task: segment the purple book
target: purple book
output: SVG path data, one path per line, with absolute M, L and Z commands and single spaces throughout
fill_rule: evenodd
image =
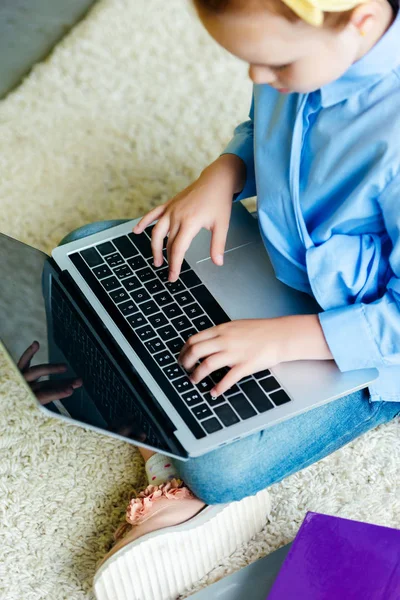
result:
M 400 530 L 309 512 L 306 516 L 269 595 L 267 600 L 400 600 Z

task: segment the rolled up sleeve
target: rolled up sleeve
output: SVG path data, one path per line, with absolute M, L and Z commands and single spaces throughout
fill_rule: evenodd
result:
M 400 179 L 398 175 L 380 196 L 379 201 L 386 228 L 393 245 L 389 258 L 390 265 L 393 275 L 388 281 L 385 292 L 381 297 L 370 303 L 358 303 L 326 311 L 318 315 L 328 345 L 335 361 L 342 372 L 362 368 L 400 366 Z
M 246 181 L 244 187 L 240 193 L 234 195 L 234 201 L 240 200 L 252 197 L 256 195 L 256 186 L 254 160 L 254 126 L 253 122 L 254 108 L 254 96 L 253 98 L 249 115 L 249 120 L 237 126 L 234 131 L 234 136 L 221 154 L 233 154 L 242 159 L 246 166 Z

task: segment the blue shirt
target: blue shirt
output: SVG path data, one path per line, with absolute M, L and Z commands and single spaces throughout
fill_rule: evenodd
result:
M 379 377 L 369 388 L 371 400 L 400 401 L 400 51 L 400 13 L 392 25 L 370 52 L 357 62 L 339 79 L 312 93 L 283 95 L 267 85 L 255 85 L 249 120 L 237 127 L 233 138 L 224 152 L 236 154 L 245 162 L 247 169 L 246 183 L 237 200 L 256 195 L 260 230 L 278 279 L 290 286 L 314 296 L 322 309 L 319 319 L 330 350 L 341 372 L 370 366 L 379 369 Z

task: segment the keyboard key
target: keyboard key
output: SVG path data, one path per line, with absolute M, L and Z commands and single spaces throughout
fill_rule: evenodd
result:
M 167 351 L 163 351 L 159 353 L 154 355 L 153 357 L 160 366 L 162 367 L 169 364 L 173 362 L 176 364 L 176 361 L 171 354 Z
M 169 267 L 165 267 L 167 268 L 163 268 L 156 271 L 156 274 L 160 280 L 160 281 L 164 282 L 166 282 L 168 281 L 169 271 Z
M 258 380 L 268 376 L 271 375 L 271 372 L 267 369 L 256 373 L 255 372 L 253 376 Z
M 194 390 L 192 390 L 182 395 L 183 398 L 187 405 L 190 407 L 204 402 L 203 398 L 200 395 L 198 391 Z
M 148 341 L 145 342 L 145 345 L 148 350 L 151 354 L 153 354 L 162 350 L 163 350 L 167 349 L 165 345 L 160 339 L 156 338 L 155 339 Z
M 122 257 L 119 253 L 114 253 L 104 258 L 106 261 L 111 268 L 113 268 L 119 265 L 124 263 L 124 261 Z
M 191 288 L 197 285 L 201 284 L 201 281 L 197 275 L 193 270 L 190 269 L 185 272 L 181 273 L 180 278 L 182 282 L 187 286 L 185 287 Z
M 109 241 L 103 243 L 96 246 L 96 248 L 101 255 L 104 256 L 112 253 L 115 252 L 115 248 L 112 243 Z
M 157 313 L 148 317 L 148 319 L 151 324 L 154 328 L 157 328 L 167 324 L 169 322 L 168 321 L 164 314 L 160 312 Z
M 177 330 L 179 332 L 188 328 L 191 327 L 191 323 L 187 317 L 183 315 L 178 317 L 171 320 L 171 322 Z
M 136 247 L 146 259 L 152 257 L 151 243 L 149 238 L 144 232 L 140 234 L 129 233 L 129 237 L 130 239 Z
M 118 305 L 119 310 L 125 315 L 123 316 L 128 316 L 134 313 L 138 310 L 133 300 L 129 299 L 129 300 Z
M 214 326 L 214 325 L 211 321 L 207 316 L 203 316 L 195 319 L 193 319 L 193 325 L 200 331 L 207 329 Z
M 223 393 L 227 396 L 230 396 L 239 392 L 241 392 L 240 391 L 239 387 L 235 384 L 233 386 Z
M 159 309 L 155 302 L 152 300 L 144 302 L 140 306 L 140 310 L 147 316 L 155 313 L 159 311 Z
M 139 254 L 128 260 L 127 261 L 130 266 L 134 271 L 138 269 L 140 269 L 147 266 L 145 259 L 140 255 Z
M 239 422 L 239 418 L 230 407 L 226 404 L 214 408 L 214 412 L 219 418 L 225 426 L 230 426 L 234 424 Z
M 259 380 L 259 385 L 261 385 L 264 391 L 268 393 L 278 389 L 281 387 L 279 383 L 277 381 L 273 376 L 271 376 L 267 378 L 260 381 Z
M 238 414 L 243 420 L 250 418 L 256 415 L 257 413 L 247 400 L 243 394 L 240 393 L 236 395 L 229 398 L 229 402 Z
M 215 398 L 213 398 L 208 392 L 204 394 L 204 397 L 206 401 L 210 407 L 214 407 L 226 402 L 226 399 L 221 395 Z
M 167 262 L 163 259 L 163 263 L 159 266 L 156 267 L 154 264 L 154 259 L 152 256 L 151 258 L 147 260 L 148 266 L 152 268 L 152 269 L 156 271 L 159 269 L 167 266 Z
M 185 292 L 179 293 L 175 295 L 175 299 L 178 304 L 183 307 L 184 306 L 193 302 L 194 302 L 194 299 L 190 292 L 186 291 Z
M 222 369 L 218 369 L 210 374 L 210 376 L 214 383 L 219 383 L 228 372 L 230 370 L 227 368 L 220 368 Z
M 171 294 L 175 294 L 179 292 L 181 292 L 185 290 L 185 288 L 180 280 L 179 279 L 174 282 L 169 282 L 168 280 L 165 284 L 167 289 Z
M 214 416 L 213 418 L 202 421 L 202 425 L 206 431 L 210 434 L 222 429 L 222 425 L 219 422 Z
M 84 250 L 80 252 L 81 255 L 84 259 L 90 268 L 91 267 L 95 267 L 103 263 L 103 259 L 97 251 L 96 248 L 92 247 Z
M 155 294 L 164 291 L 165 293 L 165 289 L 163 285 L 159 280 L 155 279 L 146 283 L 145 282 L 145 287 L 148 291 L 149 293 L 154 295 Z
M 167 326 L 159 328 L 157 334 L 165 341 L 167 341 L 176 337 L 177 336 L 177 332 L 176 331 L 171 325 L 167 325 Z
M 201 285 L 192 289 L 191 291 L 193 295 L 202 307 L 205 313 L 213 320 L 216 325 L 231 321 L 228 316 L 209 291 L 204 285 Z
M 185 340 L 183 341 L 186 342 L 189 338 L 190 337 L 195 334 L 198 333 L 197 330 L 192 327 L 191 328 L 180 332 L 181 337 Z
M 132 276 L 132 277 L 122 280 L 122 285 L 130 292 L 131 292 L 138 289 L 142 287 L 140 282 L 137 278 L 136 276 Z
M 142 341 L 145 341 L 155 337 L 156 333 L 150 325 L 146 324 L 146 325 L 136 330 L 136 333 Z
M 157 304 L 161 307 L 165 306 L 173 302 L 173 298 L 172 297 L 168 292 L 165 291 L 154 295 L 154 299 Z
M 128 293 L 122 287 L 111 292 L 110 291 L 110 295 L 113 301 L 117 304 L 125 300 L 129 300 L 130 298 Z
M 189 390 L 193 389 L 193 386 L 189 379 L 185 376 L 175 380 L 172 382 L 175 388 L 179 393 L 183 393 Z
M 198 303 L 194 303 L 183 307 L 184 311 L 189 318 L 193 319 L 203 314 L 203 310 Z
M 172 354 L 179 354 L 184 344 L 184 343 L 182 339 L 178 337 L 173 339 L 166 342 L 166 344 Z
M 103 264 L 103 265 L 97 267 L 93 269 L 93 272 L 96 277 L 100 280 L 106 277 L 108 277 L 112 275 L 112 271 L 110 269 L 107 265 Z
M 134 301 L 138 304 L 145 301 L 150 300 L 150 296 L 147 290 L 143 287 L 140 288 L 130 293 Z
M 131 269 L 126 265 L 122 265 L 114 269 L 114 273 L 119 279 L 123 279 L 133 274 Z
M 206 377 L 198 383 L 197 382 L 196 386 L 199 390 L 199 391 L 203 393 L 208 392 L 214 387 L 214 384 L 212 380 L 208 377 Z
M 121 285 L 120 284 L 117 279 L 113 276 L 105 279 L 102 279 L 101 282 L 104 287 L 107 291 L 111 291 L 119 287 Z
M 181 273 L 182 273 L 190 269 L 191 268 L 187 261 L 184 259 L 182 263 L 181 269 Z
M 166 316 L 170 319 L 172 319 L 175 317 L 182 315 L 182 309 L 175 303 L 174 303 L 163 307 L 163 311 Z
M 262 413 L 274 408 L 274 406 L 254 379 L 252 379 L 239 385 L 241 389 L 245 393 L 257 410 L 258 412 Z
M 184 372 L 183 371 L 179 365 L 175 363 L 175 364 L 172 365 L 164 368 L 163 371 L 166 376 L 169 380 L 173 380 L 177 378 L 182 376 Z
M 125 235 L 112 240 L 113 242 L 124 258 L 129 258 L 137 254 L 137 249 L 132 244 L 127 236 Z
M 147 267 L 136 271 L 137 278 L 138 277 L 142 283 L 148 282 L 149 281 L 154 278 L 154 273 L 150 267 Z
M 127 319 L 130 324 L 134 329 L 143 325 L 147 323 L 147 320 L 145 316 L 140 313 L 137 313 L 127 317 Z
M 202 405 L 195 406 L 192 410 L 193 414 L 200 420 L 207 418 L 211 416 L 212 416 L 212 412 L 206 404 L 200 404 Z
M 281 389 L 281 390 L 278 391 L 270 394 L 270 397 L 276 406 L 280 406 L 291 401 L 290 397 L 287 395 L 285 391 Z

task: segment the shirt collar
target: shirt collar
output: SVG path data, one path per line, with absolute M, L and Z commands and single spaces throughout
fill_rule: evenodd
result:
M 324 86 L 320 89 L 321 95 L 321 103 L 323 107 L 328 107 L 343 101 L 352 95 L 358 93 L 375 84 L 396 67 L 400 64 L 400 56 L 398 51 L 400 35 L 400 11 L 399 11 L 392 25 L 372 49 L 364 56 L 347 70 L 344 75 L 335 81 Z

